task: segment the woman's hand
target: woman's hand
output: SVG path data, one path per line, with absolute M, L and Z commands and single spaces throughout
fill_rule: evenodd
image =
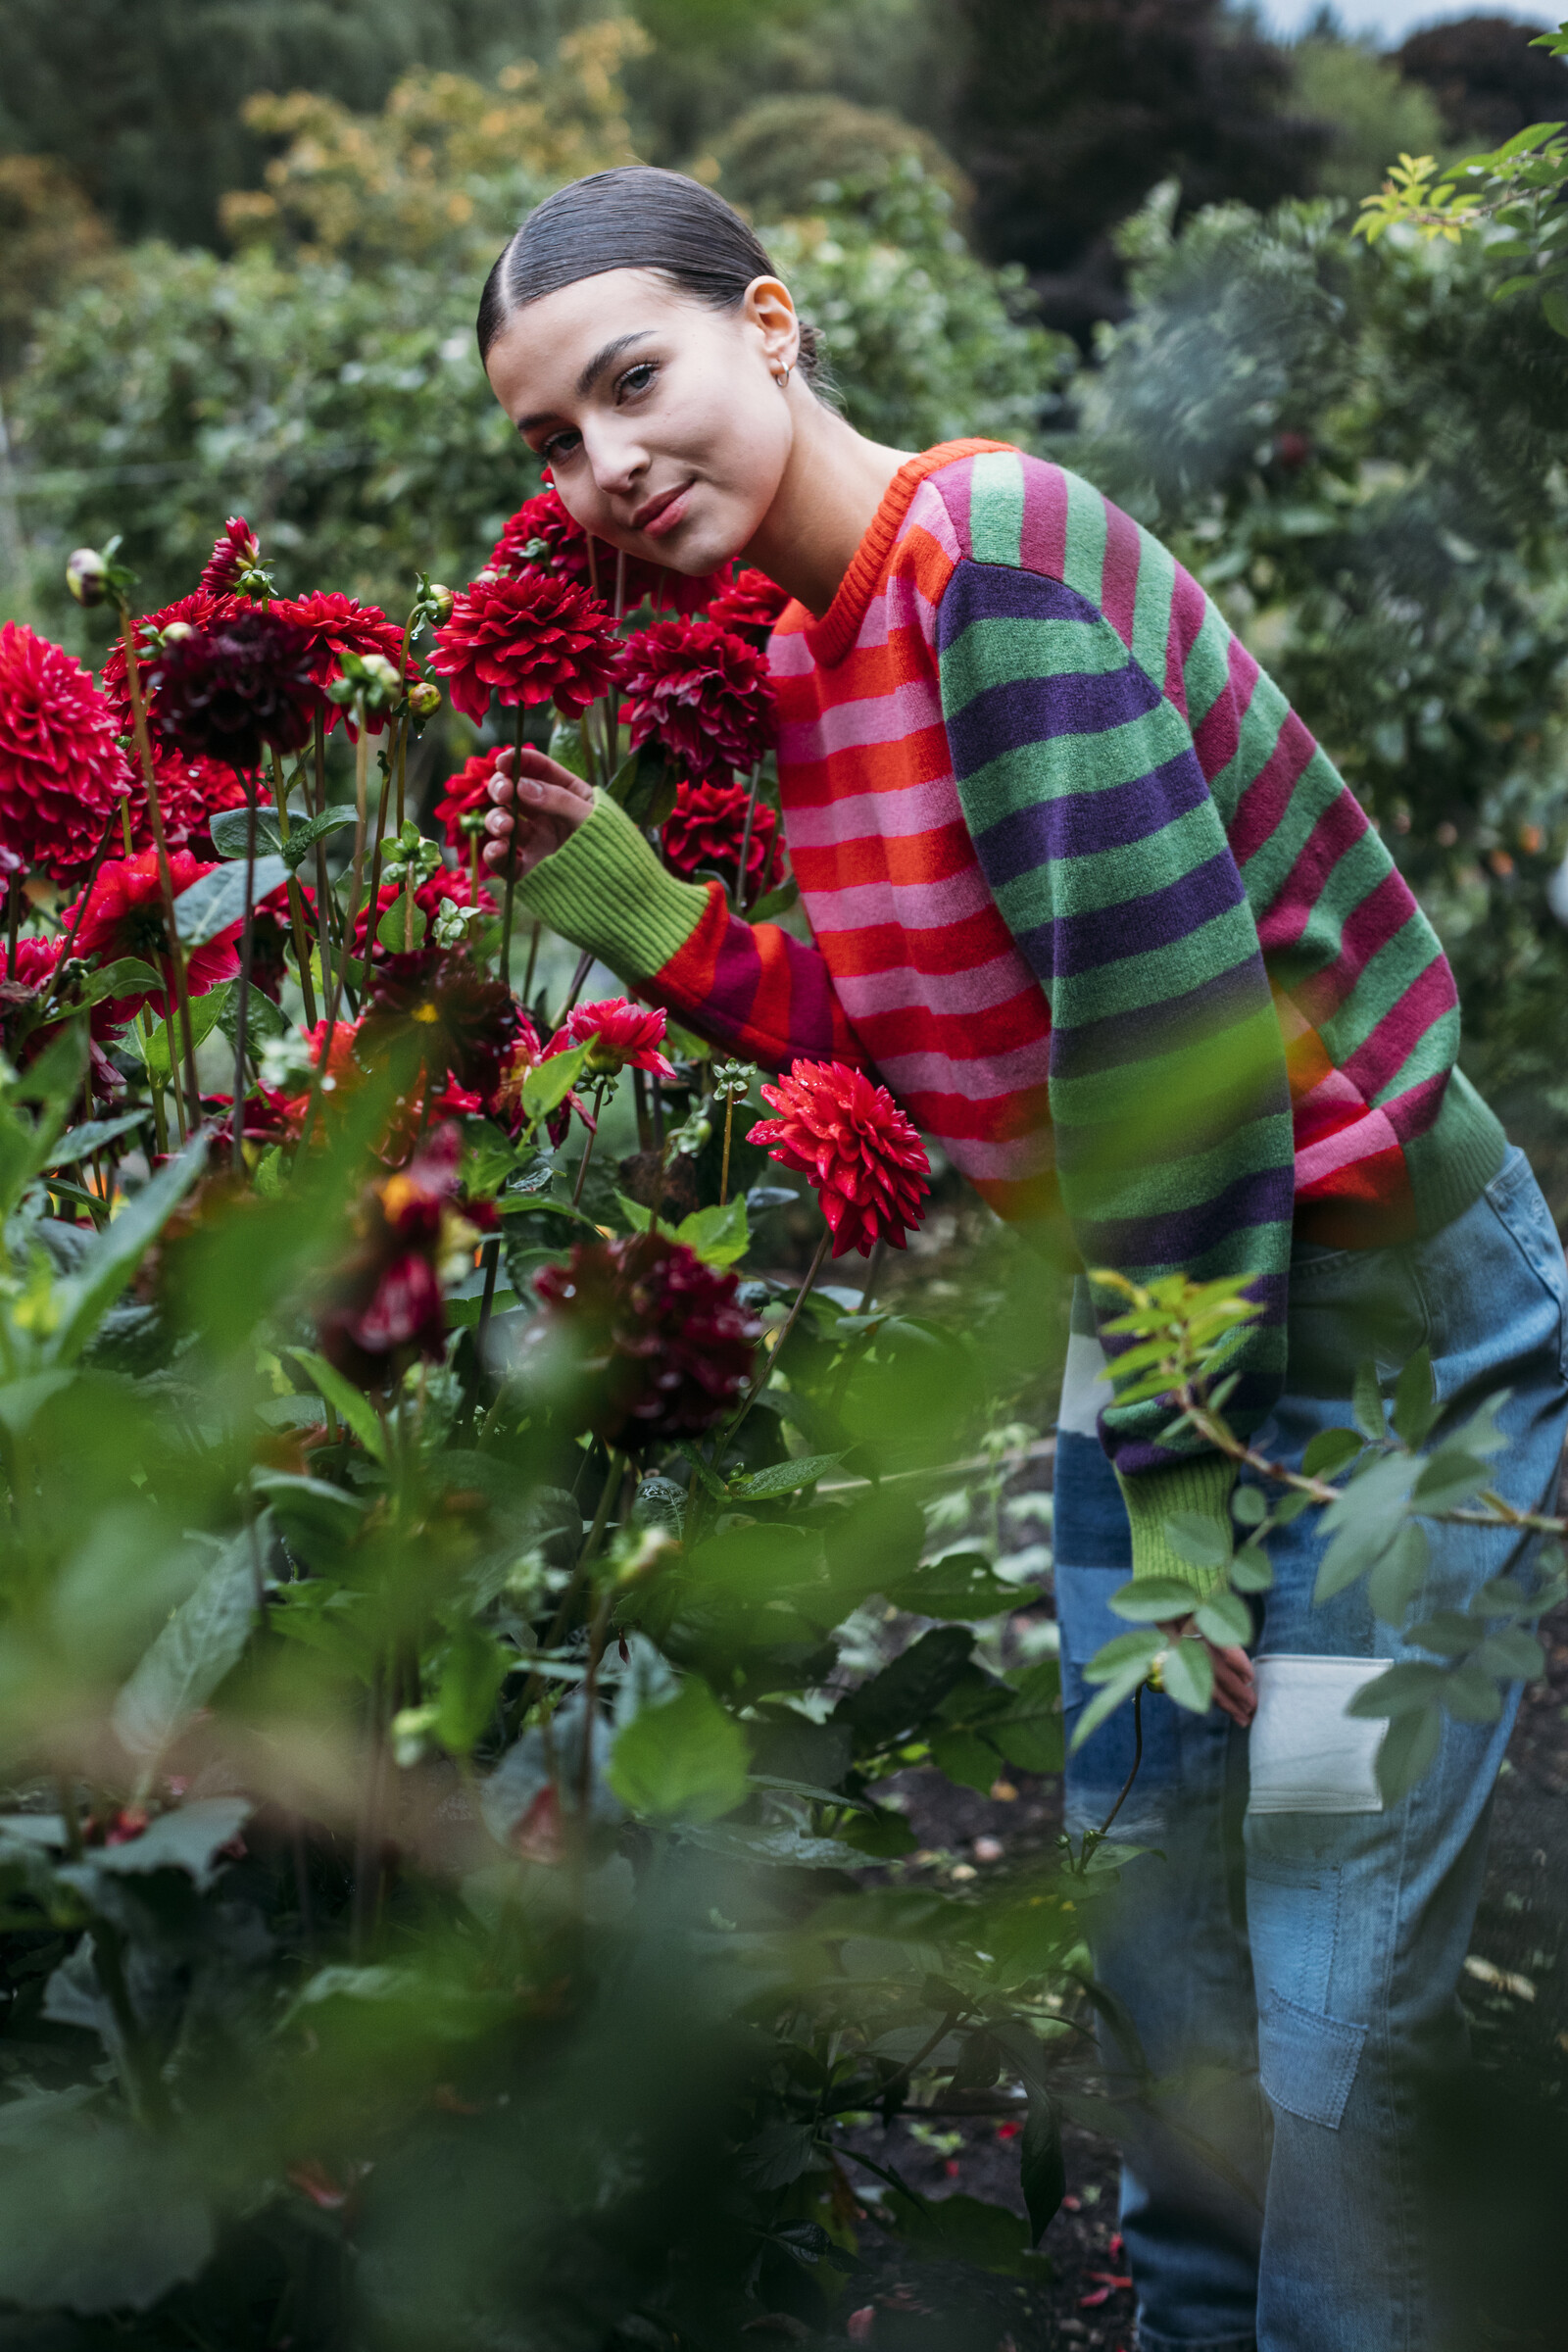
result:
M 1241 1646 L 1218 1647 L 1201 1636 L 1214 1667 L 1214 1702 L 1244 1730 L 1249 1728 L 1256 1710 L 1255 1679 L 1251 1659 Z M 1159 1626 L 1159 1632 L 1170 1642 L 1199 1633 L 1194 1616 L 1189 1616 L 1181 1620 Z
M 539 751 L 528 747 L 501 752 L 488 790 L 493 807 L 486 816 L 484 861 L 490 871 L 503 875 L 510 870 L 521 877 L 562 845 L 592 811 L 593 800 L 589 785 Z

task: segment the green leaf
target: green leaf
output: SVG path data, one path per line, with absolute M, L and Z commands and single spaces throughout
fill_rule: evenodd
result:
M 1085 1680 L 1098 1684 L 1136 1665 L 1141 1669 L 1164 1648 L 1163 1637 L 1152 1626 L 1110 1639 L 1083 1668 Z
M 67 2309 L 84 2315 L 115 2315 L 147 2309 L 206 2268 L 214 2251 L 214 2229 L 205 2199 L 176 2146 L 87 2101 L 90 2092 L 74 2089 L 9 2099 L 0 2113 L 0 2192 L 7 2224 L 0 2235 L 0 2297 L 7 2306 L 37 2314 Z M 63 2321 L 18 2322 L 24 2340 L 66 2346 L 83 2341 L 88 2332 Z M 124 2321 L 109 2316 L 110 2330 L 121 2332 Z
M 1029 2104 L 1022 2144 L 1020 2179 L 1033 2238 L 1036 2242 L 1059 2209 L 1066 2190 L 1066 2174 L 1058 2109 L 1041 2084 L 1029 2082 Z
M 1485 1724 L 1498 1721 L 1502 1710 L 1502 1696 L 1496 1683 L 1476 1659 L 1453 1668 L 1444 1675 L 1439 1693 L 1440 1702 L 1446 1711 L 1462 1721 Z
M 1344 1708 L 1348 1716 L 1373 1719 L 1397 1717 L 1435 1704 L 1447 1678 L 1446 1668 L 1413 1660 L 1391 1666 L 1387 1672 L 1354 1693 Z
M 135 956 L 119 959 L 91 973 L 83 984 L 77 1002 L 84 1006 L 106 1000 L 134 997 L 146 993 L 163 995 L 167 980 L 148 962 Z
M 206 944 L 246 917 L 245 867 L 225 862 L 200 878 L 173 901 L 177 936 L 188 948 Z M 253 903 L 264 898 L 287 878 L 288 869 L 281 856 L 258 858 L 253 874 Z
M 899 1858 L 916 1849 L 919 1841 L 904 1815 L 890 1807 L 873 1807 L 865 1814 L 857 1814 L 838 1828 L 836 1838 L 869 1858 L 887 1860 Z
M 1442 1730 L 1442 1714 L 1436 1706 L 1415 1708 L 1391 1720 L 1379 1747 L 1376 1762 L 1377 1781 L 1386 1805 L 1393 1807 L 1415 1784 L 1437 1755 Z
M 85 1250 L 77 1273 L 59 1287 L 66 1309 L 44 1351 L 51 1366 L 74 1363 L 140 1264 L 149 1245 L 204 1168 L 207 1152 L 206 1136 L 198 1134 L 171 1164 L 160 1170 Z
M 1243 1592 L 1258 1592 L 1270 1590 L 1274 1582 L 1272 1566 L 1261 1546 L 1250 1544 L 1241 1547 L 1234 1556 L 1230 1565 L 1231 1583 L 1237 1591 Z
M 843 1453 L 805 1456 L 770 1465 L 755 1473 L 734 1479 L 728 1489 L 731 1498 L 742 1501 L 763 1499 L 790 1494 L 816 1483 L 843 1460 Z
M 295 1347 L 285 1350 L 303 1369 L 341 1419 L 373 1457 L 384 1464 L 387 1458 L 385 1435 L 379 1418 L 367 1396 L 354 1387 L 328 1360 L 317 1353 Z
M 207 828 L 220 860 L 242 860 L 246 858 L 250 812 L 246 808 L 239 808 L 214 812 Z M 279 854 L 283 848 L 277 810 L 257 807 L 255 825 L 255 847 L 258 856 Z
M 1165 1650 L 1162 1671 L 1165 1691 L 1176 1703 L 1196 1713 L 1205 1713 L 1212 1701 L 1214 1673 L 1212 1659 L 1204 1642 L 1187 1636 Z
M 1267 1499 L 1259 1489 L 1250 1485 L 1237 1486 L 1231 1499 L 1232 1516 L 1240 1526 L 1254 1527 L 1261 1525 L 1268 1515 Z
M 1396 1385 L 1392 1416 L 1395 1431 L 1406 1446 L 1414 1448 L 1423 1442 L 1438 1412 L 1429 1348 L 1424 1345 L 1402 1367 Z
M 528 1072 L 522 1087 L 522 1108 L 527 1119 L 534 1124 L 548 1117 L 576 1086 L 588 1058 L 591 1046 L 584 1044 L 548 1057 Z
M 413 909 L 412 938 L 408 918 L 408 902 L 401 895 L 384 912 L 377 927 L 376 936 L 378 944 L 394 954 L 404 953 L 408 948 L 417 949 L 423 945 L 428 923 L 424 909 L 416 904 Z
M 791 909 L 799 902 L 800 890 L 798 882 L 792 874 L 786 881 L 768 893 L 748 910 L 746 919 L 751 924 L 774 920 Z
M 1320 1431 L 1309 1441 L 1302 1457 L 1302 1472 L 1309 1477 L 1332 1478 L 1335 1472 L 1361 1451 L 1365 1441 L 1357 1431 L 1336 1428 Z
M 1488 1636 L 1474 1652 L 1474 1662 L 1483 1672 L 1505 1681 L 1533 1682 L 1544 1672 L 1545 1653 L 1540 1641 L 1524 1627 L 1512 1627 Z
M 149 1037 L 130 1030 L 125 1039 L 126 1049 L 140 1055 L 150 1078 L 164 1085 L 171 1083 L 172 1070 L 183 1062 L 183 1029 L 176 1006 L 170 1019 L 156 1022 Z M 233 988 L 233 982 L 225 982 L 188 1001 L 193 1052 L 217 1026 Z
M 1004 2276 L 1034 2276 L 1037 2259 L 1030 2254 L 1030 2225 L 1010 2210 L 959 2194 L 919 2203 L 898 2191 L 886 2198 L 882 2210 L 907 2242 L 928 2258 L 964 2263 Z
M 1196 1620 L 1200 1631 L 1219 1647 L 1238 1645 L 1244 1647 L 1251 1641 L 1253 1632 L 1251 1613 L 1238 1593 L 1219 1590 L 1207 1596 L 1200 1605 L 1196 1613 Z
M 1383 1401 L 1376 1363 L 1367 1358 L 1357 1368 L 1352 1383 L 1352 1408 L 1357 1426 L 1367 1440 L 1380 1443 L 1386 1439 L 1387 1433 Z
M 445 1304 L 446 1321 L 452 1329 L 477 1326 L 481 1316 L 483 1304 L 482 1295 L 461 1298 L 447 1298 Z M 497 1315 L 514 1308 L 518 1302 L 517 1293 L 510 1287 L 498 1287 L 492 1298 L 492 1314 Z M 551 1256 L 551 1251 L 540 1252 L 541 1260 Z
M 1451 1509 L 1469 1500 L 1491 1476 L 1488 1463 L 1476 1453 L 1453 1442 L 1445 1446 L 1427 1459 L 1412 1490 L 1411 1506 L 1424 1512 L 1437 1513 Z
M 1063 1721 L 1061 1712 L 1059 1660 L 1047 1658 L 1007 1678 L 1013 1698 L 1005 1711 L 989 1717 L 984 1726 L 986 1737 L 1000 1748 L 1007 1763 L 1023 1771 L 1044 1775 L 1061 1770 L 1063 1753 Z
M 1136 1623 L 1163 1623 L 1175 1621 L 1192 1613 L 1202 1596 L 1197 1587 L 1181 1579 L 1161 1576 L 1135 1577 L 1110 1595 L 1109 1606 L 1115 1615 Z
M 729 1490 L 702 1457 L 694 1442 L 683 1440 L 678 1442 L 677 1448 L 691 1462 L 695 1478 L 711 1499 L 728 1501 Z
M 287 842 L 280 845 L 280 853 L 289 871 L 296 871 L 316 843 L 340 830 L 357 825 L 357 808 L 352 805 L 331 805 L 318 816 L 291 830 Z
M 1568 339 L 1568 290 L 1553 282 L 1545 288 L 1542 297 L 1542 310 L 1548 325 L 1560 336 Z
M 1180 1558 L 1200 1569 L 1213 1570 L 1224 1567 L 1231 1556 L 1230 1531 L 1227 1526 L 1197 1512 L 1181 1512 L 1168 1516 L 1162 1523 L 1167 1542 Z
M 674 1229 L 674 1240 L 693 1250 L 706 1264 L 724 1269 L 744 1258 L 750 1246 L 746 1200 L 741 1195 L 722 1206 L 708 1206 L 689 1215 Z
M 850 1722 L 861 1751 L 876 1749 L 894 1739 L 923 1727 L 964 1672 L 973 1647 L 973 1636 L 956 1626 L 931 1628 L 877 1675 L 840 1700 L 833 1719 Z
M 122 1114 L 116 1117 L 85 1122 L 70 1130 L 55 1144 L 43 1164 L 51 1169 L 73 1165 L 121 1136 L 150 1123 L 150 1111 L 139 1110 Z
M 1019 1608 L 1029 1595 L 996 1577 L 984 1556 L 970 1552 L 956 1552 L 917 1566 L 913 1571 L 894 1579 L 884 1590 L 886 1598 L 900 1609 L 937 1619 L 980 1621 Z
M 949 1780 L 986 1795 L 1001 1775 L 1002 1755 L 974 1731 L 963 1727 L 945 1727 L 933 1731 L 930 1737 L 930 1750 L 933 1761 Z
M 1425 1533 L 1417 1524 L 1406 1522 L 1372 1568 L 1368 1583 L 1368 1597 L 1376 1616 L 1385 1624 L 1399 1626 L 1420 1590 L 1427 1571 L 1429 1550 Z
M 749 1760 L 746 1740 L 738 1724 L 723 1710 L 705 1682 L 689 1676 L 677 1696 L 662 1705 L 644 1707 L 616 1736 L 606 1769 L 608 1784 L 630 1809 L 644 1817 L 710 1822 L 736 1809 L 749 1794 Z
M 123 1686 L 114 1705 L 112 1723 L 122 1745 L 141 1762 L 144 1787 L 160 1757 L 184 1725 L 205 1705 L 243 1654 L 259 1606 L 255 1568 L 269 1539 L 265 1517 L 254 1531 L 246 1529 L 232 1540 L 159 1633 Z
M 503 1646 L 486 1628 L 470 1620 L 457 1632 L 442 1664 L 433 1729 L 443 1747 L 454 1756 L 466 1757 L 493 1721 L 496 1701 L 509 1672 L 517 1661 L 515 1650 Z

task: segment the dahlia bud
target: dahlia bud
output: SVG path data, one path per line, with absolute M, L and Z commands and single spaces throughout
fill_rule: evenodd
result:
M 437 626 L 443 625 L 451 618 L 455 600 L 454 591 L 443 583 L 435 582 L 430 584 L 425 600 L 427 612 L 433 624 Z
M 385 656 L 372 652 L 363 657 L 363 669 L 367 681 L 386 693 L 395 693 L 400 683 L 397 668 Z
M 108 595 L 110 576 L 108 564 L 96 549 L 81 547 L 73 552 L 68 561 L 66 571 L 68 589 L 79 606 L 90 609 L 101 605 Z
M 411 713 L 421 721 L 428 719 L 441 708 L 444 699 L 439 688 L 432 681 L 426 679 L 417 681 L 411 686 L 408 699 Z
M 172 622 L 162 633 L 161 644 L 166 647 L 190 640 L 196 634 L 192 624 L 182 621 Z

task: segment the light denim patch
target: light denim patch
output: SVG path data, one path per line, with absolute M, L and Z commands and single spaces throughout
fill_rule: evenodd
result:
M 1250 1733 L 1250 1813 L 1380 1813 L 1385 1807 L 1376 1773 L 1377 1758 L 1386 1731 L 1385 1722 L 1347 1715 L 1347 1705 L 1357 1692 L 1387 1671 L 1387 1660 L 1275 1653 L 1255 1660 L 1257 1710 Z

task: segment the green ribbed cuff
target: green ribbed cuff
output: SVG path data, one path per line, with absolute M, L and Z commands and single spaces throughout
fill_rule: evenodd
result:
M 603 791 L 595 791 L 593 812 L 567 840 L 516 883 L 515 899 L 528 911 L 633 985 L 656 975 L 687 943 L 709 905 L 707 887 L 683 882 L 669 873 L 636 826 Z
M 1118 1479 L 1130 1522 L 1133 1577 L 1172 1576 L 1188 1581 L 1200 1595 L 1206 1595 L 1220 1581 L 1219 1571 L 1198 1568 L 1175 1551 L 1165 1536 L 1164 1521 L 1175 1513 L 1190 1512 L 1214 1523 L 1228 1551 L 1233 1543 L 1229 1501 L 1236 1477 L 1236 1465 L 1218 1453 L 1206 1453 L 1177 1462 L 1168 1468 Z

